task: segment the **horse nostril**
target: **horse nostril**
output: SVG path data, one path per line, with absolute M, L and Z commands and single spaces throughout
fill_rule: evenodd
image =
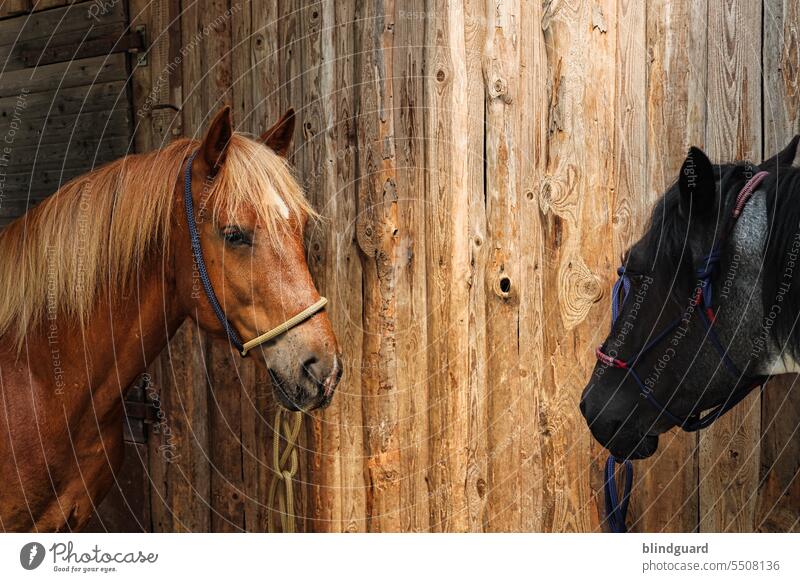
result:
M 304 374 L 309 378 L 315 382 L 320 383 L 322 380 L 317 375 L 319 371 L 318 369 L 319 359 L 315 356 L 311 356 L 304 361 L 302 365 L 302 369 Z

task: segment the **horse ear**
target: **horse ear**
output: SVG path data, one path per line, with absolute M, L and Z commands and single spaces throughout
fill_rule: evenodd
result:
M 712 163 L 703 151 L 695 147 L 691 147 L 681 168 L 679 178 L 680 203 L 679 208 L 683 217 L 687 219 L 691 216 L 695 218 L 702 218 L 708 216 L 713 211 L 716 188 L 716 182 Z
M 800 135 L 796 135 L 782 151 L 760 164 L 762 169 L 775 171 L 779 167 L 800 167 Z
M 209 127 L 205 135 L 200 148 L 203 158 L 211 174 L 215 173 L 221 167 L 224 162 L 228 147 L 233 134 L 233 127 L 231 110 L 230 106 L 225 106 L 214 118 Z
M 261 135 L 261 141 L 282 157 L 286 157 L 290 148 L 294 132 L 295 122 L 295 113 L 293 108 L 289 108 L 275 124 Z

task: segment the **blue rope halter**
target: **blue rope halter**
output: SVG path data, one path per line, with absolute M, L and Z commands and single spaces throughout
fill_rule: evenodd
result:
M 192 166 L 197 150 L 189 157 L 186 167 L 184 185 L 184 204 L 193 255 L 200 279 L 207 297 L 216 316 L 226 333 L 231 344 L 235 346 L 238 352 L 242 352 L 244 348 L 240 337 L 225 315 L 224 311 L 218 300 L 208 275 L 200 242 L 200 238 L 195 216 L 192 196 L 191 179 Z
M 713 306 L 713 288 L 712 281 L 718 269 L 721 256 L 721 242 L 717 241 L 709 254 L 702 258 L 696 273 L 699 283 L 698 289 L 689 309 L 697 312 L 710 341 L 718 353 L 725 367 L 736 380 L 736 386 L 725 401 L 710 410 L 703 416 L 700 410 L 693 410 L 684 418 L 675 415 L 652 395 L 652 391 L 644 383 L 636 368 L 641 359 L 680 325 L 683 317 L 677 318 L 640 349 L 632 358 L 625 360 L 613 357 L 603 352 L 602 347 L 596 349 L 596 358 L 605 365 L 624 370 L 638 385 L 641 396 L 652 406 L 672 422 L 685 431 L 692 432 L 708 427 L 740 402 L 755 388 L 763 384 L 764 377 L 748 377 L 748 381 L 739 387 L 740 379 L 745 377 L 729 356 L 714 327 L 716 318 Z M 619 459 L 610 454 L 606 462 L 604 489 L 606 520 L 612 533 L 627 533 L 626 519 L 633 478 L 633 467 L 630 459 Z M 611 323 L 612 331 L 631 288 L 631 282 L 624 266 L 618 268 L 618 279 L 612 288 L 612 312 Z M 761 171 L 751 178 L 739 193 L 732 215 L 733 222 L 739 217 L 743 208 L 758 185 L 769 173 Z M 615 475 L 615 464 L 622 464 L 625 471 L 623 497 L 619 499 Z M 732 221 L 725 235 L 730 232 Z M 721 241 L 728 237 L 723 235 Z

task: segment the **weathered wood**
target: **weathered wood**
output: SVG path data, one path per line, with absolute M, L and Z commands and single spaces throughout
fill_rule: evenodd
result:
M 240 357 L 225 342 L 210 342 L 206 362 L 209 375 L 209 442 L 211 469 L 211 495 L 209 501 L 211 508 L 211 532 L 230 532 L 243 531 L 245 526 L 244 511 L 245 499 L 242 450 L 242 425 L 240 393 L 243 380 L 251 378 L 250 369 L 252 362 L 240 364 L 232 359 Z
M 310 526 L 319 531 L 364 531 L 367 527 L 367 485 L 363 463 L 352 463 L 352 455 L 364 450 L 362 378 L 363 331 L 360 326 L 363 310 L 362 289 L 351 282 L 362 280 L 362 267 L 354 231 L 357 216 L 356 175 L 356 108 L 354 3 L 326 1 L 311 7 L 311 20 L 318 19 L 319 70 L 310 75 L 311 90 L 310 110 L 305 117 L 313 119 L 310 132 L 301 124 L 304 145 L 312 150 L 300 177 L 317 209 L 331 222 L 347 225 L 344 229 L 328 229 L 324 222 L 316 224 L 309 234 L 309 263 L 320 288 L 338 308 L 328 312 L 345 353 L 345 372 L 332 406 L 314 419 L 309 428 L 309 445 L 313 452 L 310 461 Z M 314 18 L 313 9 L 319 7 L 319 12 Z
M 440 435 L 431 436 L 430 427 L 428 384 L 431 377 L 425 347 L 431 345 L 427 332 L 429 308 L 426 299 L 426 261 L 424 249 L 428 247 L 425 218 L 429 216 L 427 200 L 419 194 L 425 189 L 425 161 L 424 119 L 421 113 L 424 103 L 424 86 L 430 78 L 424 69 L 425 27 L 407 15 L 425 12 L 425 0 L 395 3 L 387 17 L 389 26 L 393 26 L 394 36 L 390 75 L 394 80 L 393 108 L 384 114 L 394 116 L 394 153 L 396 161 L 395 189 L 397 202 L 396 251 L 399 258 L 397 266 L 396 292 L 399 299 L 396 308 L 396 343 L 398 402 L 398 426 L 400 531 L 428 531 L 431 526 L 429 506 L 431 499 L 426 471 L 431 465 L 428 453 L 430 441 Z
M 425 149 L 424 163 L 427 181 L 424 211 L 425 231 L 424 244 L 414 249 L 414 255 L 426 258 L 427 316 L 416 316 L 425 320 L 427 340 L 419 349 L 427 352 L 429 404 L 420 410 L 428 414 L 430 441 L 428 480 L 430 512 L 430 529 L 434 531 L 480 531 L 483 527 L 487 473 L 484 440 L 476 435 L 486 433 L 485 322 L 485 299 L 483 261 L 475 261 L 476 256 L 483 256 L 485 229 L 482 150 L 483 146 L 483 81 L 480 58 L 483 30 L 480 18 L 483 5 L 471 1 L 462 6 L 438 2 L 406 12 L 404 26 L 417 27 L 424 18 L 427 67 L 424 78 L 427 96 L 424 109 Z
M 96 57 L 38 67 L 32 72 L 26 69 L 8 72 L 0 76 L 0 97 L 20 96 L 22 88 L 27 93 L 34 93 L 48 91 L 54 87 L 67 88 L 123 80 L 127 79 L 125 60 L 125 54 L 115 54 L 110 56 Z
M 761 104 L 761 51 L 752 49 L 761 45 L 761 6 L 756 2 L 742 3 L 727 0 L 708 0 L 708 79 L 706 133 L 708 139 L 707 150 L 711 158 L 717 160 L 758 160 L 762 152 Z M 754 529 L 756 498 L 752 493 L 757 489 L 759 474 L 760 394 L 756 391 L 700 436 L 700 531 L 750 531 Z
M 96 509 L 94 516 L 83 531 L 90 532 L 136 532 L 151 531 L 150 514 L 150 482 L 146 471 L 148 448 L 145 444 L 125 443 L 125 457 L 122 468 L 115 475 L 115 482 L 109 494 Z
M 133 36 L 125 38 L 129 32 L 124 21 L 101 25 L 95 24 L 90 27 L 62 32 L 55 31 L 52 37 L 46 37 L 0 46 L 0 61 L 6 64 L 6 71 L 16 70 L 89 57 L 104 56 L 113 52 L 126 52 L 130 48 L 127 41 L 137 38 Z M 31 20 L 39 17 L 34 15 Z
M 118 23 L 126 23 L 125 2 L 108 2 L 101 6 L 91 0 L 36 13 L 30 17 L 17 21 L 10 19 L 0 22 L 0 45 L 16 45 L 37 39 L 48 38 L 52 37 L 56 45 L 59 35 L 77 32 L 85 33 L 93 28 Z
M 542 178 L 534 194 L 539 206 L 544 256 L 541 260 L 543 307 L 537 315 L 539 324 L 545 331 L 544 350 L 547 361 L 538 390 L 544 464 L 545 506 L 548 531 L 590 531 L 598 528 L 600 511 L 591 507 L 602 479 L 598 479 L 604 455 L 592 442 L 577 408 L 580 394 L 595 362 L 593 355 L 597 331 L 607 329 L 606 289 L 610 288 L 615 260 L 608 245 L 596 242 L 611 240 L 610 216 L 613 157 L 600 153 L 612 150 L 614 105 L 615 13 L 613 1 L 594 5 L 547 5 L 541 20 L 547 64 L 546 83 L 549 90 L 547 117 L 548 142 L 542 160 Z
M 126 101 L 126 86 L 124 81 L 116 81 L 109 83 L 104 83 L 53 90 L 25 95 L 20 115 L 26 119 L 46 117 L 52 115 L 65 115 L 108 110 L 114 108 L 115 104 Z M 0 99 L 0 123 L 6 122 L 12 115 L 19 99 L 18 94 Z
M 8 171 L 12 173 L 20 169 L 30 170 L 33 166 L 35 161 L 35 167 L 39 169 L 56 169 L 82 166 L 87 169 L 115 160 L 127 154 L 132 153 L 133 149 L 130 138 L 125 136 L 105 138 L 98 143 L 90 138 L 72 140 L 68 143 L 50 143 L 14 148 L 13 155 Z
M 800 464 L 800 442 L 797 419 L 800 414 L 800 391 L 797 387 L 797 375 L 771 380 L 762 392 L 761 428 L 761 457 L 757 508 L 755 522 L 756 528 L 761 531 L 800 531 Z M 800 86 L 798 82 L 798 65 L 800 61 L 800 3 L 795 0 L 764 0 L 763 52 L 764 158 L 769 157 L 784 147 L 795 134 L 800 133 Z
M 96 140 L 104 138 L 127 137 L 131 135 L 130 116 L 127 102 L 122 102 L 118 108 L 108 111 L 101 111 L 62 115 L 53 115 L 43 118 L 30 118 L 24 115 L 19 119 L 12 117 L 5 120 L 0 120 L 0 135 L 6 135 L 13 134 L 15 143 L 33 144 L 38 143 L 59 143 L 68 144 L 71 140 L 92 138 Z
M 491 453 L 488 465 L 486 526 L 495 531 L 517 531 L 520 527 L 520 482 L 523 417 L 518 362 L 519 330 L 519 234 L 518 209 L 522 196 L 518 190 L 517 173 L 521 166 L 521 152 L 513 145 L 520 138 L 516 99 L 520 92 L 520 48 L 515 41 L 521 34 L 520 2 L 514 1 L 498 2 L 487 14 L 485 54 L 483 68 L 486 115 L 485 187 L 488 254 L 485 262 L 487 368 L 491 383 L 488 402 L 489 427 L 488 444 Z
M 356 70 L 359 75 L 357 143 L 358 156 L 356 238 L 361 255 L 363 274 L 363 325 L 364 331 L 362 380 L 364 397 L 364 422 L 366 433 L 367 509 L 369 531 L 398 531 L 400 527 L 400 485 L 401 481 L 398 372 L 397 347 L 397 282 L 401 259 L 398 251 L 400 230 L 397 194 L 397 169 L 394 110 L 398 97 L 395 93 L 395 80 L 391 74 L 394 55 L 394 25 L 392 12 L 380 4 L 361 4 L 356 20 L 356 38 L 361 48 L 356 57 Z
M 4 0 L 0 7 L 0 18 L 6 18 L 21 14 L 30 10 L 31 4 L 31 0 Z

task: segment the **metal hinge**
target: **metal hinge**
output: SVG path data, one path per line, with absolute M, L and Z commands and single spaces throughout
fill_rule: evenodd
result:
M 150 397 L 150 378 L 148 374 L 142 374 L 129 388 L 123 402 L 125 413 L 125 417 L 123 421 L 123 435 L 125 442 L 141 444 L 147 443 L 149 432 L 148 426 L 158 422 L 158 409 L 157 402 Z

